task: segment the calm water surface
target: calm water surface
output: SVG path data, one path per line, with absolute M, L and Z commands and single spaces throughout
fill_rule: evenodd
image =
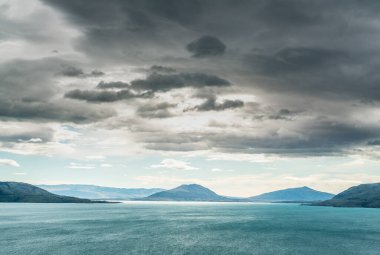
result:
M 235 254 L 313 255 L 380 254 L 380 209 L 365 209 L 313 207 L 290 204 L 245 204 L 223 203 L 136 203 L 118 204 L 10 204 L 0 203 L 0 255 L 17 255 L 58 254 L 62 255 L 139 254 Z

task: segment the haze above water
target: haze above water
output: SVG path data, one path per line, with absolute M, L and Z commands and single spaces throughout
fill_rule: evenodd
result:
M 302 254 L 312 255 L 329 254 L 378 254 L 380 247 L 380 211 L 375 209 L 350 208 L 311 207 L 292 204 L 189 203 L 149 203 L 134 202 L 117 204 L 0 204 L 0 254 L 24 255 L 51 254 L 73 255 L 80 254 L 191 254 Z

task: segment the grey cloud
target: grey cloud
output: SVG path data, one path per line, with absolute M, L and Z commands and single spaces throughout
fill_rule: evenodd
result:
M 98 70 L 94 70 L 89 73 L 85 73 L 82 69 L 74 66 L 65 66 L 64 64 L 63 69 L 60 73 L 61 75 L 71 77 L 85 78 L 86 77 L 96 77 L 103 76 L 104 74 L 104 72 Z
M 87 90 L 83 90 L 75 89 L 65 93 L 65 97 L 67 98 L 80 100 L 84 100 L 88 102 L 99 103 L 108 102 L 112 102 L 129 99 L 138 98 L 148 98 L 152 96 L 152 94 L 148 92 L 137 94 L 133 92 L 130 90 L 126 89 L 118 91 L 105 91 Z
M 53 130 L 50 128 L 46 128 L 42 127 L 37 129 L 35 128 L 28 127 L 29 130 L 23 129 L 25 130 L 19 130 L 1 129 L 0 140 L 2 142 L 10 143 L 25 142 L 32 142 L 36 141 L 41 142 L 47 142 L 52 140 L 53 136 Z
M 225 110 L 230 109 L 240 108 L 244 106 L 244 102 L 240 100 L 224 100 L 223 102 L 219 103 L 217 101 L 216 97 L 211 97 L 207 99 L 203 103 L 199 105 L 194 108 L 195 109 L 198 111 L 221 111 Z
M 63 76 L 74 77 L 80 77 L 85 75 L 82 69 L 72 66 L 68 66 L 64 67 L 64 68 L 61 73 Z
M 105 75 L 105 73 L 101 71 L 97 70 L 93 70 L 90 74 L 90 76 L 96 77 Z
M 160 74 L 155 72 L 155 73 L 148 75 L 146 79 L 140 79 L 132 80 L 130 84 L 121 81 L 109 82 L 100 82 L 97 86 L 97 88 L 104 89 L 115 88 L 123 90 L 118 91 L 108 91 L 86 90 L 75 89 L 65 93 L 65 97 L 68 98 L 98 103 L 105 102 L 113 102 L 126 99 L 139 98 L 148 98 L 153 96 L 154 92 L 163 91 L 168 91 L 174 89 L 188 87 L 198 88 L 209 87 L 222 87 L 229 86 L 230 82 L 217 76 L 201 73 L 190 73 L 168 74 Z M 225 103 L 229 104 L 230 102 Z
M 173 116 L 173 114 L 168 110 L 176 106 L 175 104 L 171 104 L 164 102 L 165 103 L 151 104 L 146 104 L 139 107 L 138 108 L 136 112 L 140 117 L 147 118 L 168 118 Z
M 28 102 L 28 103 L 17 101 L 4 101 L 6 100 L 0 102 L 0 118 L 8 118 L 22 120 L 38 121 L 42 120 L 47 121 L 70 122 L 79 123 L 86 123 L 99 121 L 114 116 L 115 112 L 109 109 L 96 109 L 80 104 L 68 103 L 63 101 L 47 102 Z
M 269 119 L 282 120 L 293 120 L 296 116 L 302 112 L 300 111 L 293 111 L 288 109 L 282 108 L 284 109 L 281 109 L 275 113 L 268 116 Z
M 302 116 L 307 116 L 308 113 L 303 110 L 293 110 L 285 108 L 274 108 L 273 106 L 263 105 L 256 102 L 249 102 L 248 104 L 247 102 L 245 109 L 245 113 L 246 117 L 251 118 L 254 120 L 264 121 L 267 120 L 280 120 L 293 121 Z
M 139 90 L 165 91 L 178 88 L 189 87 L 199 88 L 206 87 L 222 87 L 229 86 L 230 82 L 217 76 L 201 73 L 191 73 L 169 74 L 163 74 L 153 73 L 145 79 L 139 79 L 131 81 L 132 88 Z
M 186 49 L 193 54 L 193 57 L 200 58 L 216 56 L 223 55 L 225 52 L 226 48 L 225 44 L 216 37 L 212 36 L 203 36 L 198 39 L 194 41 L 193 41 L 186 46 Z
M 1 102 L 7 99 L 16 99 L 20 100 L 24 98 L 31 101 L 44 101 L 48 98 L 54 96 L 58 89 L 52 84 L 56 71 L 61 69 L 62 64 L 63 66 L 63 61 L 55 58 L 45 58 L 47 59 L 31 60 L 14 60 L 0 64 L 0 78 L 1 82 L 0 91 Z
M 154 65 L 149 68 L 150 73 L 151 72 L 164 73 L 171 73 L 176 72 L 176 69 L 170 67 L 158 65 Z
M 114 88 L 118 89 L 122 89 L 129 88 L 130 86 L 129 84 L 121 81 L 117 81 L 107 82 L 101 81 L 97 86 L 97 88 L 104 89 Z
M 151 149 L 167 151 L 167 150 L 176 151 L 176 147 L 174 145 L 179 143 L 185 147 L 189 147 L 193 146 L 194 150 L 207 148 L 216 151 L 233 153 L 274 154 L 293 156 L 311 156 L 342 155 L 346 154 L 348 150 L 354 148 L 359 145 L 365 145 L 367 141 L 374 137 L 378 136 L 380 132 L 376 128 L 370 127 L 354 127 L 348 123 L 322 122 L 310 123 L 301 128 L 297 127 L 298 136 L 283 135 L 278 131 L 258 134 L 254 133 L 209 133 L 205 132 L 201 133 L 182 133 L 179 135 L 158 135 L 154 132 L 150 137 L 146 133 L 142 139 L 148 148 Z

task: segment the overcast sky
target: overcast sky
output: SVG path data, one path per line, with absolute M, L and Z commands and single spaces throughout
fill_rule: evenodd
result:
M 308 186 L 325 191 L 336 192 L 360 183 L 380 181 L 380 71 L 380 1 L 345 1 L 239 0 L 0 0 L 0 176 L 2 180 L 22 181 L 37 184 L 82 183 L 121 187 L 152 187 L 171 188 L 184 183 L 200 183 L 224 195 L 247 196 L 287 187 Z

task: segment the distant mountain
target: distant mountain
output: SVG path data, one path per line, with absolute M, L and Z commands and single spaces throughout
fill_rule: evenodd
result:
M 187 185 L 182 185 L 173 189 L 159 192 L 151 195 L 147 197 L 139 199 L 137 200 L 152 201 L 198 201 L 221 202 L 228 202 L 239 201 L 239 199 L 230 198 L 219 195 L 209 189 L 197 184 L 191 184 Z
M 138 188 L 133 189 L 125 188 L 118 188 L 98 186 L 94 185 L 89 185 L 64 184 L 60 185 L 38 185 L 38 187 L 42 188 L 50 192 L 58 195 L 71 196 L 90 199 L 127 199 L 140 198 L 145 197 L 164 190 L 165 189 L 154 188 L 150 189 Z
M 292 188 L 281 190 L 266 193 L 248 198 L 249 201 L 256 202 L 302 202 L 309 201 L 307 202 L 314 201 L 321 201 L 326 200 L 331 198 L 335 195 L 332 194 L 315 190 L 308 187 L 301 187 L 297 188 Z
M 93 203 L 93 201 L 86 199 L 82 199 L 73 197 L 61 196 L 51 193 L 45 190 L 35 186 L 29 184 L 17 182 L 0 182 L 0 202 L 13 202 L 36 203 Z
M 344 207 L 361 207 L 376 208 L 380 208 L 380 183 L 375 183 L 371 184 L 364 184 L 352 187 L 340 193 L 329 200 L 318 203 L 314 203 L 313 205 L 325 206 Z

